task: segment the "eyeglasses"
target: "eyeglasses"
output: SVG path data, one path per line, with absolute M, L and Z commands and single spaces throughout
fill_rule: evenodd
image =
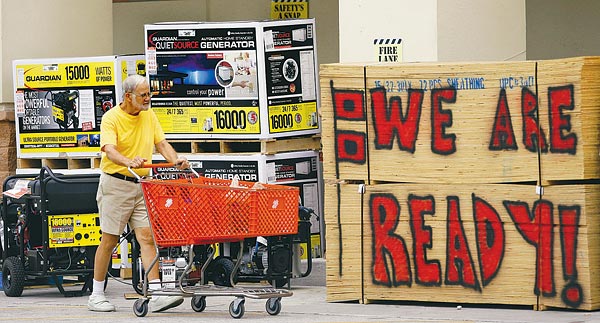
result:
M 133 95 L 141 97 L 143 99 L 152 98 L 152 94 L 149 92 L 144 93 L 140 94 L 137 94 L 133 92 L 128 92 L 131 93 Z

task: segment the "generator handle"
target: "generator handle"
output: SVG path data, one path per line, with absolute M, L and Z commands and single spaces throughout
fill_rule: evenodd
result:
M 145 164 L 140 167 L 141 168 L 152 168 L 152 169 L 164 167 L 163 168 L 178 166 L 180 164 L 172 163 L 151 163 L 149 164 Z M 128 167 L 128 170 L 138 181 L 142 178 L 130 167 Z M 190 165 L 189 169 L 196 177 L 200 177 L 200 176 Z
M 49 177 L 56 181 L 57 182 L 65 184 L 68 184 L 69 182 L 68 180 L 62 179 L 55 175 L 51 169 L 47 166 L 43 166 L 40 171 L 40 173 L 39 177 L 41 182 L 45 181 L 44 180 L 45 175 L 43 174 L 48 173 Z

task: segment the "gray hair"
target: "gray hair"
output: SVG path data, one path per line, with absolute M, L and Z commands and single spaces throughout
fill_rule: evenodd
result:
M 133 74 L 135 75 L 128 76 L 123 82 L 122 86 L 123 92 L 122 96 L 123 101 L 125 98 L 125 94 L 128 93 L 133 93 L 136 88 L 141 84 L 145 82 L 147 82 L 145 77 L 141 75 L 137 74 Z

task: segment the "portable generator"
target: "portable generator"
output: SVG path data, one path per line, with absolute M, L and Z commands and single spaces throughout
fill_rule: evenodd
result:
M 263 280 L 267 280 L 274 286 L 278 288 L 288 285 L 289 286 L 291 278 L 307 277 L 312 272 L 311 235 L 311 224 L 310 220 L 311 216 L 318 217 L 314 210 L 303 206 L 299 206 L 298 214 L 299 216 L 297 235 L 287 236 L 259 237 L 246 240 L 248 252 L 243 252 L 242 257 L 237 274 L 237 281 L 252 282 L 257 282 Z M 299 246 L 303 243 L 307 245 L 307 264 L 305 270 L 300 269 L 300 257 Z
M 54 121 L 59 125 L 59 129 L 64 130 L 70 128 L 77 129 L 79 125 L 79 111 L 77 108 L 77 100 L 79 96 L 79 91 L 75 90 L 74 91 L 66 90 L 67 91 L 51 92 L 47 92 L 47 97 L 49 93 L 51 96 L 46 98 L 52 103 L 52 113 Z
M 95 198 L 100 174 L 74 175 L 56 175 L 47 167 L 43 167 L 36 178 L 29 175 L 18 175 L 7 177 L 2 188 L 4 192 L 14 187 L 19 181 L 26 182 L 28 193 L 17 197 L 3 195 L 1 217 L 3 229 L 2 258 L 2 280 L 4 293 L 10 297 L 19 297 L 26 285 L 40 285 L 53 281 L 64 296 L 79 296 L 92 288 L 93 269 L 95 253 L 101 236 L 97 206 Z M 84 283 L 80 290 L 65 291 L 64 284 L 71 281 Z

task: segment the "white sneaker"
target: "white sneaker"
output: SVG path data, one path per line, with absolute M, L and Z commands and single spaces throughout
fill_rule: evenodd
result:
M 180 305 L 184 301 L 182 296 L 166 296 L 152 296 L 149 302 L 149 305 L 152 312 L 160 312 Z
M 104 295 L 93 295 L 93 294 L 89 296 L 88 303 L 88 308 L 90 311 L 103 312 L 108 312 L 115 311 L 116 309 L 114 305 L 110 303 Z

